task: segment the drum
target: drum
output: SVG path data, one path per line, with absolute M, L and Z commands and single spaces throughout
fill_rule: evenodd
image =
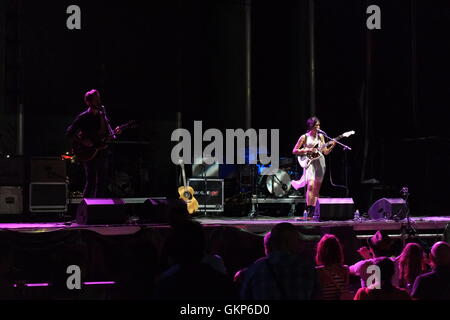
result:
M 287 195 L 291 187 L 291 179 L 289 175 L 286 171 L 282 170 L 278 170 L 274 175 L 269 175 L 265 176 L 265 182 L 267 190 L 270 194 L 276 197 L 282 197 Z

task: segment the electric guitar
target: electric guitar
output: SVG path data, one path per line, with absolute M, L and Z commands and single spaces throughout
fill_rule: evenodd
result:
M 119 133 L 114 133 L 98 140 L 92 143 L 85 142 L 87 140 L 79 136 L 75 136 L 72 146 L 72 152 L 74 155 L 76 160 L 84 162 L 85 161 L 89 161 L 93 159 L 97 154 L 99 150 L 107 149 L 108 145 L 107 142 Z M 132 120 L 118 127 L 121 133 L 124 129 L 134 128 L 137 126 L 135 121 Z
M 198 211 L 199 207 L 198 201 L 195 199 L 194 194 L 194 190 L 191 186 L 187 186 L 185 173 L 183 160 L 180 159 L 179 162 L 180 167 L 181 165 L 183 181 L 184 186 L 180 186 L 178 189 L 178 192 L 180 196 L 180 199 L 184 200 L 186 203 L 189 214 L 191 214 L 197 211 Z
M 298 161 L 301 167 L 305 169 L 309 167 L 313 161 L 319 158 L 321 154 L 320 152 L 324 149 L 329 147 L 333 141 L 338 140 L 342 138 L 351 136 L 351 135 L 355 134 L 355 131 L 348 131 L 337 137 L 331 140 L 325 144 L 320 147 L 317 152 L 311 152 L 301 156 L 297 156 Z M 316 145 L 312 148 L 317 148 L 317 143 Z

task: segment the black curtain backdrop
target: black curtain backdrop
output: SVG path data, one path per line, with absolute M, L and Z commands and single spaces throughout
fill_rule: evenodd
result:
M 83 110 L 83 93 L 95 87 L 101 91 L 104 103 L 115 125 L 135 118 L 140 124 L 138 129 L 124 133 L 122 140 L 147 142 L 136 149 L 117 152 L 117 163 L 124 166 L 141 160 L 151 179 L 142 189 L 147 196 L 173 196 L 177 187 L 176 170 L 169 158 L 171 149 L 170 134 L 176 126 L 176 112 L 182 112 L 184 127 L 191 128 L 194 120 L 203 120 L 203 128 L 243 128 L 245 124 L 245 1 L 235 0 L 163 1 L 145 4 L 141 1 L 114 4 L 107 1 L 77 1 L 82 11 L 82 31 L 71 31 L 66 28 L 66 8 L 73 3 L 69 1 L 5 1 L 1 37 L 6 46 L 2 52 L 2 87 L 5 97 L 2 101 L 2 123 L 8 119 L 8 124 L 0 128 L 2 153 L 14 151 L 17 104 L 23 101 L 25 109 L 25 152 L 27 156 L 56 156 L 69 150 L 63 132 L 73 118 Z M 399 197 L 400 187 L 409 186 L 412 215 L 448 215 L 447 193 L 449 177 L 449 135 L 447 125 L 447 81 L 450 47 L 446 40 L 450 10 L 450 4 L 444 1 L 430 2 L 422 0 L 377 1 L 355 0 L 341 1 L 315 0 L 316 98 L 318 115 L 325 131 L 333 136 L 355 129 L 357 135 L 343 141 L 352 146 L 353 151 L 345 152 L 337 148 L 328 159 L 328 175 L 321 194 L 328 196 L 345 196 L 347 190 L 336 186 L 345 184 L 345 167 L 348 165 L 350 194 L 364 211 L 379 197 Z M 310 115 L 309 77 L 308 0 L 271 2 L 252 1 L 252 119 L 254 128 L 280 128 L 280 156 L 289 156 L 293 146 L 305 127 L 304 122 Z M 382 29 L 369 32 L 366 27 L 366 7 L 372 4 L 380 5 Z

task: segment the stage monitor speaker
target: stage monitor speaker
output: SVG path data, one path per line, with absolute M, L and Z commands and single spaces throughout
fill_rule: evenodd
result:
M 352 198 L 318 198 L 315 210 L 315 215 L 320 217 L 320 221 L 335 220 L 349 220 L 353 219 L 354 215 L 354 203 Z
M 67 176 L 66 161 L 60 158 L 56 157 L 32 157 L 31 160 L 31 168 L 30 173 L 31 177 L 31 182 L 59 182 L 63 183 L 66 182 Z
M 187 210 L 187 205 L 182 199 L 178 199 L 152 198 L 148 198 L 141 207 L 139 214 L 139 221 L 146 223 L 172 223 L 178 220 L 187 219 L 191 218 Z
M 126 203 L 121 199 L 88 199 L 86 198 L 82 200 L 77 209 L 76 218 L 76 222 L 81 225 L 89 225 L 112 224 L 125 224 L 128 218 L 127 213 Z
M 376 201 L 370 208 L 368 212 L 369 218 L 373 220 L 387 219 L 391 219 L 395 216 L 399 215 L 402 208 L 405 204 L 405 200 L 398 198 L 383 198 Z M 403 216 L 399 217 L 400 218 L 404 218 Z

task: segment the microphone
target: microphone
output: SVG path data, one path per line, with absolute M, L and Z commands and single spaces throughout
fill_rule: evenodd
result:
M 326 134 L 323 130 L 319 129 L 318 128 L 318 132 L 321 134 L 327 135 Z

